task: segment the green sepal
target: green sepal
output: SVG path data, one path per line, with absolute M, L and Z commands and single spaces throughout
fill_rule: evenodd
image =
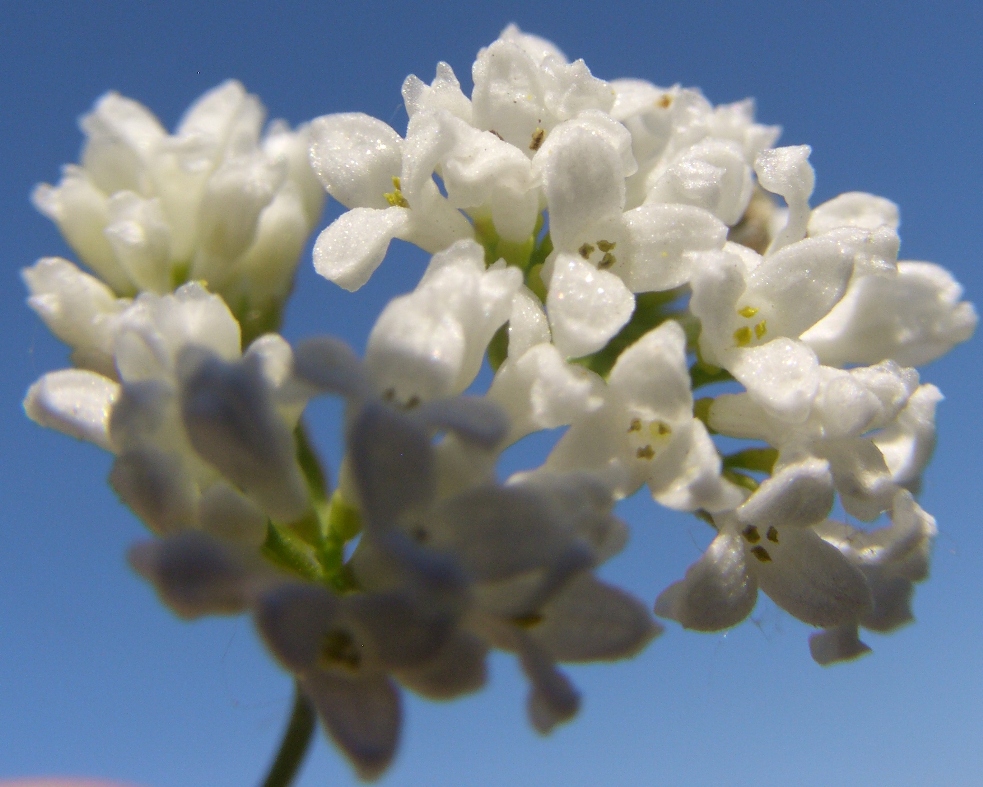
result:
M 758 489 L 759 483 L 753 478 L 743 473 L 741 473 L 729 468 L 723 468 L 721 475 L 723 477 L 736 485 L 746 489 L 753 493 Z
M 777 448 L 749 448 L 727 456 L 723 457 L 723 466 L 727 469 L 738 468 L 754 472 L 759 472 L 771 475 L 778 456 Z
M 691 381 L 691 385 L 693 390 L 706 385 L 717 383 L 734 381 L 735 378 L 725 369 L 698 360 L 689 370 Z
M 622 353 L 629 347 L 650 331 L 670 319 L 679 319 L 681 314 L 664 308 L 685 293 L 685 287 L 667 291 L 637 294 L 634 312 L 624 327 L 599 351 L 572 361 L 606 378 Z
M 488 346 L 487 351 L 488 360 L 493 372 L 497 372 L 500 367 L 508 357 L 509 333 L 509 323 L 507 322 L 500 326 L 493 336 Z
M 286 530 L 269 522 L 266 539 L 261 549 L 263 555 L 273 563 L 288 572 L 314 582 L 320 582 L 324 580 L 324 574 L 317 558 L 307 544 Z

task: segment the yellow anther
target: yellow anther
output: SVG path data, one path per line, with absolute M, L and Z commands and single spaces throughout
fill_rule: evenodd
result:
M 532 151 L 536 151 L 541 147 L 546 135 L 545 129 L 538 127 L 533 131 L 529 149 Z
M 660 108 L 666 109 L 670 107 L 672 103 L 673 99 L 671 95 L 667 94 L 663 94 L 657 103 Z
M 663 438 L 672 433 L 671 427 L 663 421 L 658 421 L 650 424 L 649 427 L 649 431 L 652 436 L 656 438 Z
M 748 305 L 739 310 L 738 313 L 741 316 L 750 319 L 758 313 L 759 309 L 755 307 Z
M 766 534 L 766 538 L 773 543 L 778 544 L 779 540 L 778 532 L 776 528 L 772 526 L 768 530 Z
M 598 240 L 597 243 L 598 248 L 603 252 L 608 252 L 613 250 L 616 246 L 616 242 L 611 242 L 604 240 Z
M 750 551 L 760 562 L 764 563 L 771 562 L 772 560 L 771 556 L 765 548 L 761 546 L 755 546 Z
M 642 459 L 650 460 L 655 457 L 655 453 L 651 445 L 644 445 L 646 446 L 637 449 L 636 454 L 637 458 Z
M 595 250 L 594 246 L 590 244 L 585 242 L 578 250 L 578 252 L 583 259 L 588 259 Z
M 767 330 L 766 321 L 761 321 L 754 326 L 754 334 L 757 339 L 761 339 L 765 334 Z
M 400 178 L 396 176 L 392 176 L 392 182 L 394 187 L 394 191 L 389 193 L 384 193 L 383 196 L 390 206 L 408 208 L 409 204 L 402 194 Z
M 598 264 L 598 269 L 606 269 L 612 267 L 616 262 L 616 257 L 612 254 L 610 252 L 606 252 Z
M 742 532 L 743 535 L 748 542 L 754 544 L 761 540 L 760 534 L 755 525 L 748 525 Z
M 752 333 L 751 328 L 747 326 L 743 326 L 735 331 L 733 335 L 734 340 L 737 346 L 744 347 L 750 345 L 752 338 Z
M 629 433 L 639 431 L 641 431 L 642 427 L 642 423 L 640 418 L 633 418 L 630 423 L 628 431 Z

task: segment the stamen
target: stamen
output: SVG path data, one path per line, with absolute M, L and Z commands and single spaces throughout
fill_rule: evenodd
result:
M 739 310 L 738 313 L 741 316 L 750 319 L 758 313 L 759 309 L 755 307 L 748 305 Z
M 756 526 L 748 525 L 742 532 L 743 535 L 748 542 L 754 544 L 761 540 L 760 534 Z
M 752 338 L 751 328 L 747 326 L 743 326 L 734 332 L 733 337 L 737 346 L 744 347 L 750 345 Z
M 761 321 L 754 326 L 754 334 L 757 339 L 761 339 L 765 334 L 767 330 L 766 321 Z
M 410 208 L 409 204 L 401 192 L 401 185 L 399 177 L 393 175 L 392 180 L 394 188 L 393 192 L 382 194 L 390 206 L 397 207 Z
M 598 265 L 598 269 L 606 269 L 612 267 L 616 262 L 616 257 L 609 252 L 605 252 L 601 260 Z
M 778 544 L 779 540 L 778 532 L 776 528 L 772 526 L 768 530 L 766 534 L 766 538 L 773 543 Z
M 630 425 L 628 431 L 629 433 L 639 431 L 642 429 L 642 424 L 641 419 L 636 417 L 631 420 Z
M 772 560 L 771 556 L 765 548 L 761 546 L 755 546 L 750 551 L 760 562 L 764 563 L 771 562 Z
M 655 457 L 655 453 L 651 445 L 648 444 L 643 447 L 637 448 L 636 454 L 637 458 L 642 459 L 650 460 Z
M 532 151 L 536 151 L 541 147 L 546 135 L 545 129 L 537 127 L 533 132 L 529 148 Z
M 606 240 L 598 240 L 597 245 L 600 250 L 605 253 L 613 250 L 616 246 L 616 242 L 610 242 Z
M 578 252 L 583 259 L 588 259 L 595 250 L 594 246 L 590 244 L 585 242 L 578 250 Z

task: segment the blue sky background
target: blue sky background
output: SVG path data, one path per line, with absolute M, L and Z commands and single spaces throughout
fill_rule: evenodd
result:
M 41 256 L 69 254 L 53 225 L 31 208 L 27 197 L 35 182 L 57 180 L 60 164 L 76 161 L 82 142 L 75 120 L 106 90 L 115 89 L 148 105 L 172 128 L 191 99 L 229 76 L 239 78 L 277 116 L 294 123 L 333 111 L 363 111 L 405 128 L 399 87 L 409 72 L 431 81 L 437 60 L 447 60 L 466 84 L 475 54 L 509 22 L 555 41 L 572 58 L 583 57 L 595 75 L 699 86 L 715 104 L 756 96 L 760 121 L 784 125 L 783 144 L 810 143 L 818 179 L 813 205 L 849 189 L 880 193 L 901 205 L 902 258 L 934 260 L 955 271 L 972 301 L 982 301 L 983 195 L 983 5 L 969 2 L 688 3 L 546 2 L 353 4 L 343 9 L 328 3 L 22 3 L 0 0 L 0 353 L 0 500 L 0 777 L 65 774 L 106 777 L 150 787 L 232 787 L 256 782 L 276 746 L 290 701 L 291 682 L 262 651 L 245 619 L 178 622 L 126 566 L 123 553 L 144 531 L 105 485 L 110 456 L 28 422 L 19 405 L 25 390 L 42 373 L 66 365 L 67 353 L 26 307 L 18 271 Z M 868 636 L 876 653 L 852 664 L 823 669 L 809 659 L 806 627 L 763 600 L 748 623 L 724 635 L 696 635 L 673 627 L 633 662 L 570 669 L 586 698 L 579 718 L 544 740 L 528 729 L 523 713 L 525 687 L 512 658 L 493 658 L 490 685 L 481 694 L 447 705 L 408 699 L 402 749 L 383 785 L 874 785 L 979 785 L 983 768 L 983 553 L 980 436 L 981 343 L 976 339 L 922 371 L 948 398 L 939 408 L 939 447 L 920 502 L 940 521 L 932 578 L 916 595 L 917 623 L 889 637 Z M 322 332 L 339 333 L 361 350 L 369 328 L 388 296 L 411 289 L 424 264 L 423 255 L 402 246 L 355 297 L 316 277 L 305 254 L 284 331 L 291 339 Z M 699 555 L 707 528 L 636 496 L 620 509 L 634 529 L 629 548 L 605 572 L 649 602 Z M 345 785 L 355 781 L 340 755 L 319 739 L 298 784 Z M 317 403 L 314 428 L 325 455 L 337 467 L 336 405 Z M 515 466 L 533 463 L 541 445 L 510 454 Z

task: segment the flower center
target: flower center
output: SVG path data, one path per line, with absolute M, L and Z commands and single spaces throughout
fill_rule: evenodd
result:
M 742 536 L 748 544 L 753 545 L 747 550 L 761 562 L 765 563 L 773 561 L 766 545 L 762 543 L 762 536 L 758 528 L 753 525 L 748 525 L 742 532 Z M 764 536 L 765 542 L 769 542 L 776 545 L 779 543 L 779 534 L 776 528 L 772 526 L 768 528 Z
M 584 259 L 594 264 L 598 268 L 603 270 L 612 267 L 617 261 L 617 257 L 612 253 L 618 243 L 599 238 L 595 243 L 586 242 L 581 245 L 578 250 L 579 255 Z
M 733 333 L 734 341 L 737 347 L 747 347 L 761 343 L 767 332 L 767 324 L 765 319 L 761 319 L 759 313 L 760 309 L 751 305 L 746 305 L 737 310 L 737 315 L 741 318 L 740 325 Z
M 658 419 L 648 420 L 637 417 L 633 417 L 630 422 L 627 431 L 630 445 L 636 458 L 643 460 L 651 460 L 661 453 L 669 442 L 672 435 L 672 427 L 666 422 Z
M 356 642 L 349 631 L 341 629 L 335 629 L 325 634 L 322 641 L 319 664 L 324 669 L 338 668 L 352 674 L 357 673 L 362 661 L 362 655 Z

